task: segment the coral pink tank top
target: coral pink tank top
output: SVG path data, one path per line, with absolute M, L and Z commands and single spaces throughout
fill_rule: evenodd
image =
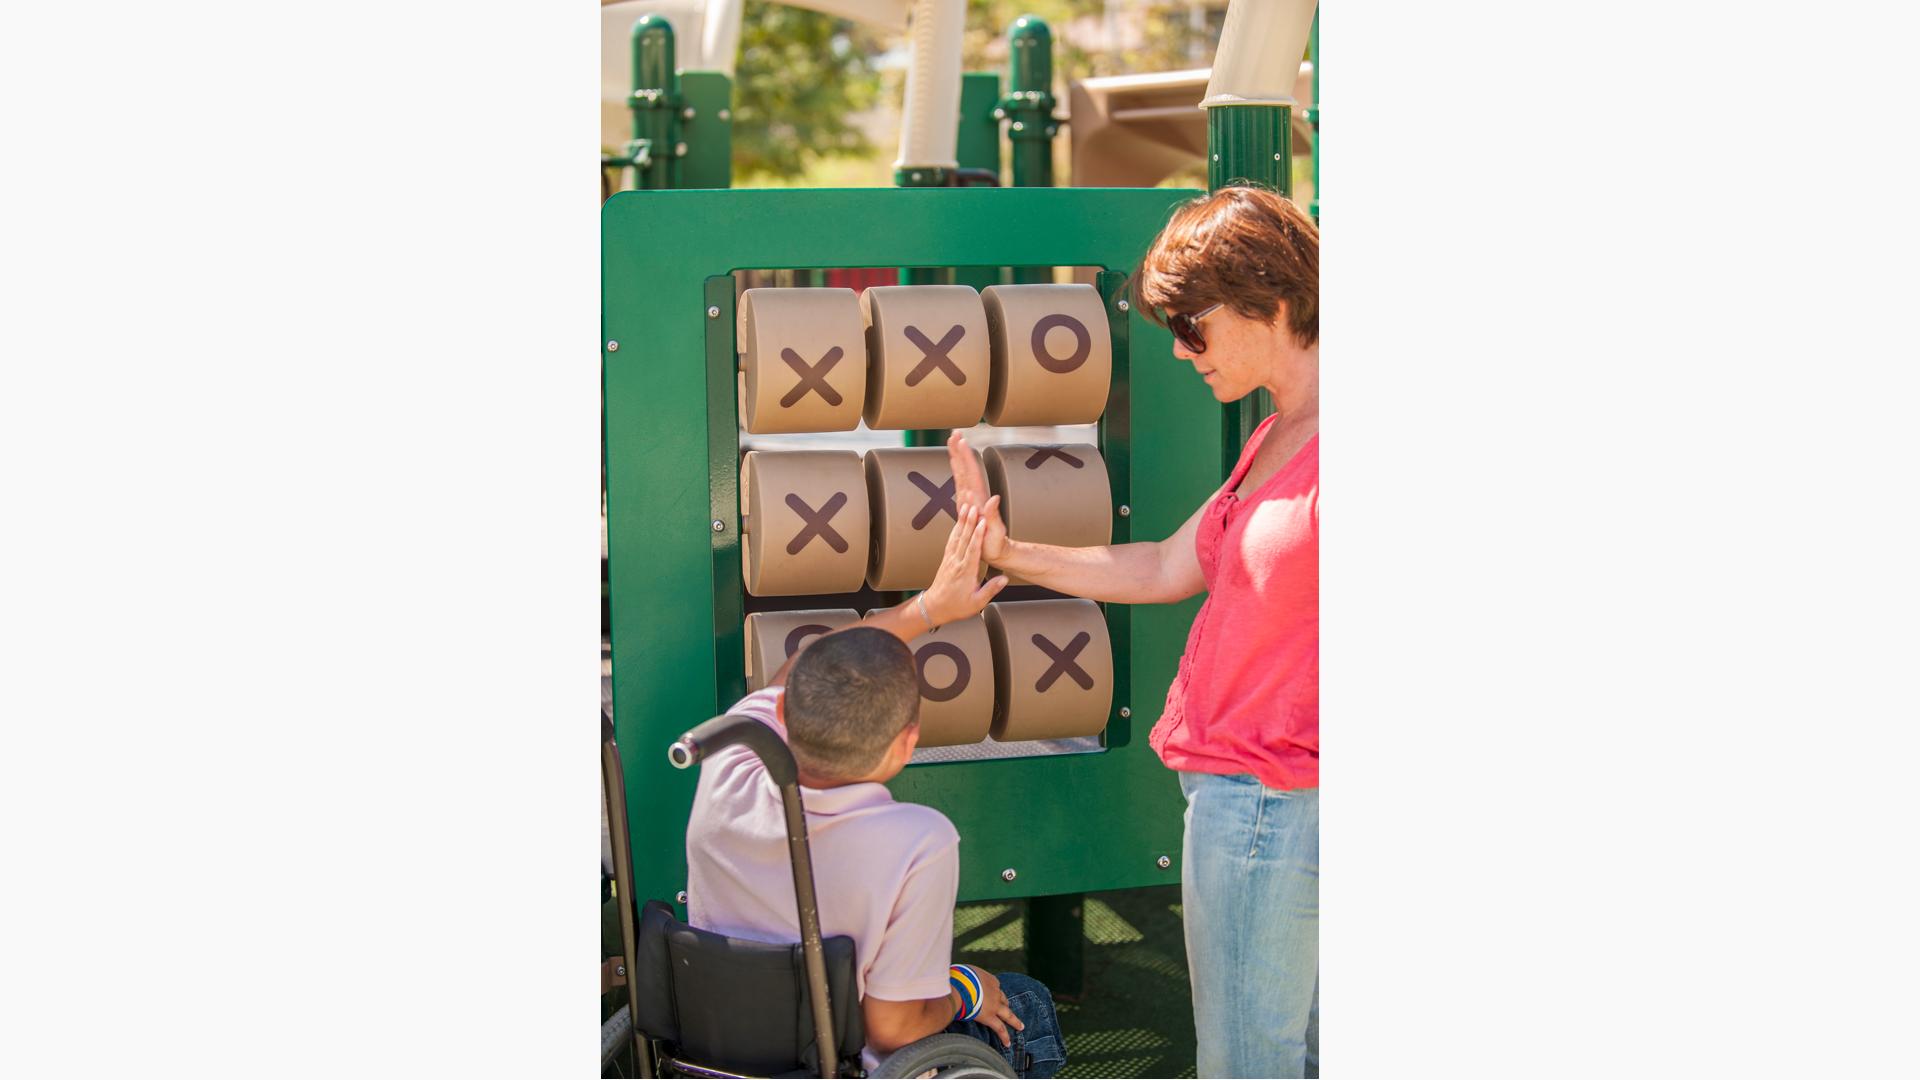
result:
M 1195 620 L 1163 713 L 1149 740 L 1166 765 L 1177 770 L 1219 774 L 1250 773 L 1270 788 L 1293 789 L 1318 787 L 1318 434 L 1254 492 L 1234 494 L 1276 418 L 1271 416 L 1254 432 L 1226 484 L 1216 493 L 1201 519 L 1195 547 L 1209 593 Z

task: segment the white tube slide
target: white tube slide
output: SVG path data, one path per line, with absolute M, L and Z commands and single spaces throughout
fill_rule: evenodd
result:
M 1310 34 L 1318 0 L 1231 0 L 1202 107 L 1239 104 L 1296 105 L 1293 91 Z
M 900 152 L 894 168 L 957 168 L 957 124 L 961 83 L 962 53 L 966 0 L 914 0 L 909 27 L 910 55 L 906 86 Z

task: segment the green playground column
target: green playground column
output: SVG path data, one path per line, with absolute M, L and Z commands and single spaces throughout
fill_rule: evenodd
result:
M 1009 30 L 1009 94 L 1001 101 L 998 113 L 1008 119 L 1008 138 L 1011 145 L 1012 186 L 1019 187 L 1053 187 L 1053 139 L 1059 129 L 1053 113 L 1056 102 L 1052 94 L 1052 44 L 1050 27 L 1038 16 L 1026 15 L 1014 21 Z M 1012 279 L 1015 284 L 1052 283 L 1052 267 L 1013 267 Z
M 1320 137 L 1319 106 L 1320 56 L 1318 46 L 1318 14 L 1317 8 L 1309 39 L 1309 58 L 1312 64 L 1312 101 L 1308 108 L 1308 119 L 1313 133 L 1311 146 L 1313 187 L 1313 195 L 1310 208 L 1311 214 L 1317 224 L 1319 216 L 1320 175 L 1319 171 L 1320 155 Z
M 1231 186 L 1261 186 L 1291 197 L 1291 107 L 1286 105 L 1252 104 L 1217 104 L 1208 109 L 1209 191 Z M 1271 393 L 1263 388 L 1223 407 L 1226 415 L 1222 430 L 1222 477 L 1230 475 L 1248 438 L 1262 420 L 1274 410 Z
M 1210 192 L 1231 186 L 1260 186 L 1291 196 L 1291 106 L 1267 104 L 1217 104 L 1208 108 L 1209 169 L 1208 184 Z
M 637 19 L 631 34 L 632 92 L 629 104 L 633 114 L 633 139 L 627 154 L 633 161 L 638 189 L 659 189 L 679 187 L 680 157 L 685 153 L 678 139 L 676 116 L 679 107 L 675 66 L 675 36 L 671 24 L 662 16 L 648 14 Z
M 1015 20 L 1009 28 L 1009 93 L 1001 102 L 999 112 L 1007 121 L 1007 136 L 1011 146 L 1012 185 L 1016 187 L 1053 187 L 1053 139 L 1059 128 L 1054 116 L 1051 31 L 1045 20 L 1028 14 Z M 1027 905 L 1027 972 L 1049 986 L 1057 994 L 1072 998 L 1083 993 L 1085 964 L 1084 894 L 1071 893 L 1030 897 Z M 1055 270 L 1049 266 L 1025 266 L 1011 268 L 1013 284 L 1053 283 Z
M 1317 24 L 1317 5 L 1289 1 L 1287 10 L 1277 15 L 1273 9 L 1230 8 L 1206 101 L 1201 102 L 1208 112 L 1208 189 L 1213 192 L 1229 186 L 1258 186 L 1292 197 L 1292 89 L 1298 65 Z M 1221 453 L 1221 476 L 1229 475 L 1249 435 L 1274 408 L 1270 392 L 1262 389 L 1224 407 Z M 1248 62 L 1254 55 L 1278 61 L 1279 71 Z M 1243 48 L 1251 42 L 1259 46 L 1253 50 Z M 1226 63 L 1231 47 L 1233 64 Z

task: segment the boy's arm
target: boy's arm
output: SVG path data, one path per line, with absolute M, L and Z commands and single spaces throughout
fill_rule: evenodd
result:
M 950 989 L 944 997 L 913 1001 L 890 1001 L 869 996 L 863 998 L 861 1003 L 867 1044 L 880 1054 L 887 1054 L 918 1040 L 941 1032 L 952 1023 L 959 1009 L 959 999 L 956 991 Z
M 1008 583 L 1004 574 L 978 584 L 980 555 L 984 534 L 985 518 L 981 509 L 970 506 L 963 508 L 949 536 L 943 560 L 932 586 L 898 605 L 873 612 L 857 625 L 883 629 L 908 644 L 939 626 L 970 617 L 981 612 Z M 800 652 L 821 638 L 813 638 L 787 660 L 766 685 L 782 686 Z M 998 495 L 987 500 L 986 511 L 996 510 Z

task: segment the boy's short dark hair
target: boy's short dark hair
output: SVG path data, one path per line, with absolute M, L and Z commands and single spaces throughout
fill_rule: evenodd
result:
M 879 763 L 889 743 L 918 716 L 920 695 L 912 652 L 897 636 L 872 627 L 855 627 L 814 640 L 797 658 L 787 680 L 784 713 L 790 747 L 801 769 L 819 778 L 850 779 L 871 772 Z

